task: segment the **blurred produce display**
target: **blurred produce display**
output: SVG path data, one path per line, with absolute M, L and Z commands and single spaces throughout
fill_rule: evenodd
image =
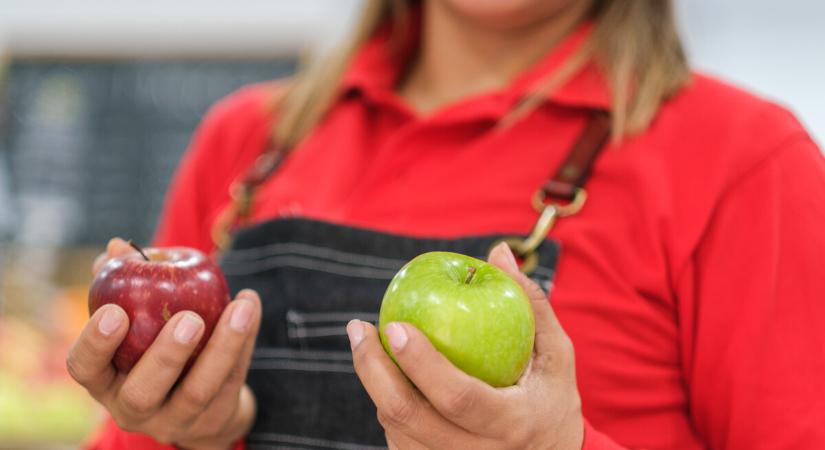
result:
M 51 449 L 74 448 L 94 430 L 104 413 L 69 377 L 65 369 L 65 353 L 88 318 L 87 297 L 91 263 L 112 235 L 149 243 L 157 221 L 169 180 L 201 117 L 212 103 L 245 84 L 282 77 L 294 71 L 293 59 L 268 61 L 248 60 L 212 61 L 131 61 L 13 60 L 0 71 L 0 449 Z
M 0 297 L 5 298 L 0 315 L 0 449 L 54 448 L 61 443 L 74 448 L 93 431 L 103 414 L 86 393 L 73 382 L 65 370 L 65 355 L 74 338 L 79 332 L 88 317 L 86 285 L 91 276 L 87 265 L 98 250 L 65 250 L 54 253 L 59 256 L 50 275 L 31 267 L 17 264 L 28 250 L 6 247 L 1 250 L 8 263 L 0 279 Z
M 82 288 L 66 289 L 51 305 L 52 311 L 44 318 L 24 318 L 13 315 L 0 316 L 0 342 L 4 343 L 0 355 L 0 443 L 0 448 L 25 448 L 32 443 L 76 443 L 87 437 L 101 413 L 84 391 L 76 387 L 64 369 L 65 352 L 86 318 L 85 293 Z

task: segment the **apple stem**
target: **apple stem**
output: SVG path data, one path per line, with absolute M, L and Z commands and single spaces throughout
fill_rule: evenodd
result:
M 472 266 L 467 267 L 468 273 L 464 281 L 465 284 L 469 284 L 472 280 L 475 274 L 477 269 Z
M 144 258 L 145 261 L 150 261 L 150 260 L 146 254 L 144 253 L 143 249 L 131 240 L 130 241 L 129 239 L 128 244 L 137 251 L 138 251 L 140 255 Z

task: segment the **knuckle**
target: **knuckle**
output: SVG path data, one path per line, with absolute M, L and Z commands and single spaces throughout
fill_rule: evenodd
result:
M 573 363 L 575 360 L 575 348 L 573 343 L 569 336 L 563 334 L 559 340 L 559 351 L 562 357 L 563 362 L 567 364 Z
M 467 412 L 472 410 L 476 402 L 476 394 L 470 387 L 464 387 L 458 390 L 457 390 L 444 402 L 443 409 L 444 415 L 451 419 L 455 419 L 463 417 Z
M 368 364 L 370 356 L 368 352 L 362 351 L 365 346 L 361 345 L 356 348 L 353 352 L 353 365 L 356 371 L 358 372 L 362 370 Z
M 66 359 L 66 367 L 69 374 L 80 384 L 85 385 L 89 383 L 94 376 L 94 372 L 92 368 L 88 367 L 88 363 L 91 359 L 91 356 L 106 353 L 106 348 L 98 343 L 95 339 L 87 338 L 80 336 L 74 343 L 68 353 Z
M 518 450 L 522 450 L 530 447 L 530 442 L 531 430 L 527 424 L 531 422 L 528 420 L 524 422 L 519 421 L 508 426 L 506 434 L 504 438 L 504 444 L 502 447 L 506 449 Z
M 239 389 L 242 387 L 246 380 L 246 371 L 241 367 L 237 367 L 232 369 L 227 377 L 224 382 L 222 386 L 231 386 L 236 387 Z
M 210 393 L 203 389 L 195 387 L 189 386 L 182 389 L 181 392 L 182 399 L 187 406 L 193 410 L 199 411 L 205 409 L 212 399 Z
M 532 294 L 542 298 L 546 297 L 545 291 L 534 281 L 528 277 L 526 277 L 527 279 L 527 285 Z
M 582 402 L 581 397 L 578 392 L 578 391 L 574 384 L 568 392 L 570 392 L 570 399 L 568 400 L 568 404 L 569 410 L 573 411 L 577 414 L 581 414 L 582 408 Z
M 154 440 L 161 444 L 167 445 L 171 444 L 176 441 L 176 434 L 172 430 L 166 429 L 162 429 L 160 430 L 154 431 L 150 434 Z
M 394 428 L 396 425 L 388 416 L 383 410 L 378 410 L 377 414 L 377 418 L 380 425 L 386 430 Z
M 549 354 L 539 354 L 534 356 L 534 366 L 536 369 L 543 370 L 547 368 L 554 367 L 557 363 L 557 357 L 553 355 Z
M 413 399 L 406 397 L 396 397 L 387 403 L 384 408 L 379 408 L 379 420 L 384 423 L 392 427 L 401 427 L 411 422 L 417 413 L 417 405 Z
M 145 417 L 150 415 L 154 410 L 154 406 L 143 393 L 136 389 L 131 388 L 129 389 L 122 389 L 120 397 L 120 402 L 125 412 L 130 416 L 137 417 Z
M 178 370 L 182 368 L 186 361 L 186 358 L 181 355 L 180 352 L 160 351 L 153 358 L 156 365 L 160 368 L 166 370 Z
M 66 359 L 66 367 L 67 371 L 72 378 L 81 385 L 85 385 L 89 378 L 88 372 L 77 360 L 75 356 L 73 351 L 70 352 Z
M 231 384 L 235 384 L 244 381 L 245 377 L 245 374 L 240 364 L 231 370 L 224 384 L 228 385 Z
M 541 287 L 531 281 L 527 286 L 526 293 L 528 294 L 528 298 L 532 299 L 534 301 L 541 301 L 545 302 L 548 301 L 547 295 Z
M 235 419 L 234 415 L 228 412 L 225 414 L 214 418 L 207 424 L 208 428 L 206 428 L 209 432 L 213 432 L 213 433 L 217 430 L 225 430 L 230 429 L 232 424 Z M 204 425 L 197 424 L 201 427 Z
M 529 298 L 536 300 L 542 299 L 546 300 L 547 297 L 544 291 L 539 285 L 526 275 L 520 274 L 521 278 L 522 278 L 526 293 Z
M 415 342 L 415 345 L 407 345 L 404 349 L 407 354 L 402 356 L 410 362 L 411 368 L 425 368 L 433 362 L 433 357 L 440 354 L 436 353 L 432 346 L 428 346 L 423 344 L 429 344 L 429 342 L 425 342 L 426 338 L 421 333 L 417 337 L 422 339 L 419 342 Z
M 125 417 L 124 415 L 111 412 L 111 416 L 117 425 L 120 430 L 131 433 L 141 431 L 137 425 L 134 421 Z
M 421 370 L 427 370 L 427 368 L 432 361 L 428 361 L 429 355 L 425 352 L 425 348 L 421 345 L 408 345 L 400 352 L 394 354 L 402 370 L 414 377 L 415 373 Z M 417 341 L 415 344 L 419 344 Z
M 380 425 L 381 425 L 386 431 L 389 425 L 386 421 L 385 415 L 383 413 L 379 408 L 376 413 L 376 418 Z

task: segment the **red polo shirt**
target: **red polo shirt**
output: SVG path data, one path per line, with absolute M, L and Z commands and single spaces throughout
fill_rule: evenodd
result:
M 587 424 L 584 447 L 589 450 L 626 448 L 737 449 L 825 448 L 825 223 L 825 162 L 818 148 L 792 115 L 780 107 L 697 73 L 690 84 L 664 104 L 648 131 L 607 149 L 597 162 L 588 186 L 589 200 L 581 214 L 561 220 L 551 234 L 564 245 L 551 303 L 575 345 L 578 383 Z M 386 35 L 378 35 L 364 47 L 346 74 L 340 92 L 327 117 L 260 190 L 253 210 L 256 221 L 296 215 L 408 235 L 449 237 L 485 233 L 527 233 L 538 216 L 530 204 L 531 195 L 555 170 L 584 124 L 589 107 L 610 108 L 607 84 L 596 66 L 588 65 L 525 119 L 501 133 L 492 127 L 537 80 L 559 66 L 586 39 L 591 27 L 584 26 L 504 89 L 463 99 L 426 116 L 418 115 L 393 92 L 401 67 L 388 56 Z M 267 106 L 275 88 L 260 84 L 243 89 L 217 104 L 204 120 L 175 179 L 157 237 L 157 245 L 184 245 L 211 250 L 210 226 L 228 201 L 228 187 L 265 147 L 273 122 Z M 165 449 L 144 437 L 122 432 L 110 424 L 94 448 Z

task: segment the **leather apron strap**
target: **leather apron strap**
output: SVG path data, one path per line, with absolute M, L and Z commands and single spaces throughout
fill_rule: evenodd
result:
M 605 146 L 611 134 L 611 122 L 609 113 L 599 110 L 594 110 L 586 125 L 575 141 L 562 164 L 548 181 L 538 189 L 532 200 L 534 207 L 540 215 L 530 236 L 525 240 L 507 240 L 513 251 L 526 262 L 530 260 L 536 247 L 546 238 L 557 218 L 573 215 L 579 211 L 586 200 L 586 193 L 583 187 L 589 177 L 594 162 Z M 212 237 L 218 249 L 223 250 L 230 246 L 232 233 L 235 228 L 246 223 L 250 214 L 256 189 L 276 172 L 288 151 L 276 145 L 259 156 L 253 166 L 229 188 L 232 202 L 219 216 L 213 224 Z M 529 262 L 523 266 L 523 270 L 529 271 L 531 265 Z

